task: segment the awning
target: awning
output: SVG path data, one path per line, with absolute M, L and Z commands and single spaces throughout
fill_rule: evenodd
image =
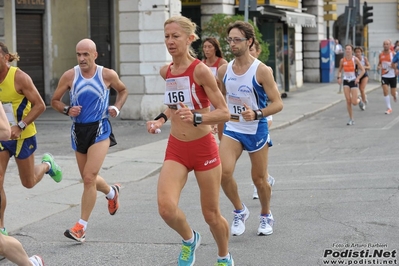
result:
M 292 11 L 288 11 L 268 6 L 264 6 L 259 10 L 262 15 L 267 15 L 280 17 L 281 19 L 282 20 L 286 22 L 289 26 L 294 27 L 292 26 L 298 25 L 304 27 L 316 27 L 316 16 L 314 15 Z
M 286 23 L 290 26 L 292 26 L 299 25 L 303 27 L 316 27 L 316 16 L 309 14 L 304 13 L 294 12 L 280 10 L 278 11 L 284 14 L 284 15 L 281 20 L 286 21 Z

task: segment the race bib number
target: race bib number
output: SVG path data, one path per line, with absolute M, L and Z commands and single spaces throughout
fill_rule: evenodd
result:
M 241 115 L 240 114 L 244 111 L 246 110 L 244 103 L 249 106 L 251 106 L 249 97 L 241 97 L 228 95 L 227 99 L 229 111 L 230 111 L 230 121 L 235 122 L 243 122 L 245 121 Z
M 384 62 L 386 61 L 382 62 L 382 68 L 383 70 L 387 70 L 387 71 L 391 69 L 391 63 L 389 62 Z
M 351 81 L 356 79 L 356 76 L 354 72 L 344 72 L 344 80 L 346 80 Z
M 12 105 L 11 103 L 5 103 L 4 105 L 3 103 L 3 108 L 5 112 L 5 113 L 11 127 L 12 126 L 17 125 L 14 115 Z
M 166 86 L 164 98 L 164 104 L 169 106 L 172 109 L 179 109 L 180 107 L 179 102 L 181 102 L 190 109 L 194 109 L 194 107 L 191 98 L 190 86 L 190 82 L 189 77 L 184 77 L 172 78 L 166 79 Z

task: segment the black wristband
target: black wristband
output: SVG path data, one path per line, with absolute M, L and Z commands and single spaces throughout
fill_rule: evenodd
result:
M 166 123 L 168 119 L 166 115 L 164 113 L 160 113 L 157 117 L 154 118 L 154 120 L 160 120 L 158 119 L 162 118 L 166 121 L 163 123 Z

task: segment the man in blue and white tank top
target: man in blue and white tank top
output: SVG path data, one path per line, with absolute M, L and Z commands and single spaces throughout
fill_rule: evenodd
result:
M 274 219 L 270 210 L 271 188 L 267 181 L 268 174 L 267 169 L 268 149 L 272 144 L 269 134 L 268 125 L 266 117 L 279 112 L 283 107 L 282 101 L 271 70 L 264 64 L 250 55 L 249 48 L 253 45 L 255 38 L 254 29 L 251 24 L 241 21 L 236 21 L 228 26 L 227 32 L 228 36 L 227 40 L 235 57 L 229 64 L 221 66 L 218 71 L 218 78 L 222 81 L 221 90 L 225 95 L 230 113 L 230 121 L 226 122 L 219 149 L 222 166 L 222 188 L 234 206 L 234 217 L 231 229 L 231 235 L 241 235 L 245 230 L 245 222 L 249 216 L 249 210 L 241 201 L 239 196 L 236 182 L 233 176 L 235 165 L 243 150 L 248 150 L 251 162 L 252 181 L 257 188 L 261 205 L 260 216 L 260 222 L 257 235 L 269 235 L 273 233 L 273 227 Z
M 120 185 L 116 184 L 111 186 L 98 174 L 110 146 L 116 145 L 116 143 L 108 117 L 117 117 L 129 93 L 115 71 L 95 64 L 97 53 L 95 43 L 89 39 L 83 39 L 76 45 L 76 52 L 78 65 L 66 71 L 62 76 L 52 98 L 51 104 L 54 109 L 70 117 L 73 122 L 71 129 L 71 142 L 84 185 L 81 206 L 81 216 L 75 226 L 65 231 L 64 236 L 80 242 L 85 241 L 85 233 L 89 219 L 97 198 L 97 191 L 104 193 L 108 201 L 108 210 L 111 215 L 115 214 L 119 207 L 119 195 Z M 108 106 L 110 88 L 116 89 L 117 95 L 114 106 Z M 70 100 L 69 106 L 62 102 L 63 95 L 69 91 Z

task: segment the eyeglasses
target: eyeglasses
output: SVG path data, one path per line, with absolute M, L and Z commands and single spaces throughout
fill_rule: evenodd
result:
M 230 37 L 226 38 L 226 41 L 229 43 L 233 42 L 235 44 L 242 42 L 247 40 L 247 38 L 233 38 Z

